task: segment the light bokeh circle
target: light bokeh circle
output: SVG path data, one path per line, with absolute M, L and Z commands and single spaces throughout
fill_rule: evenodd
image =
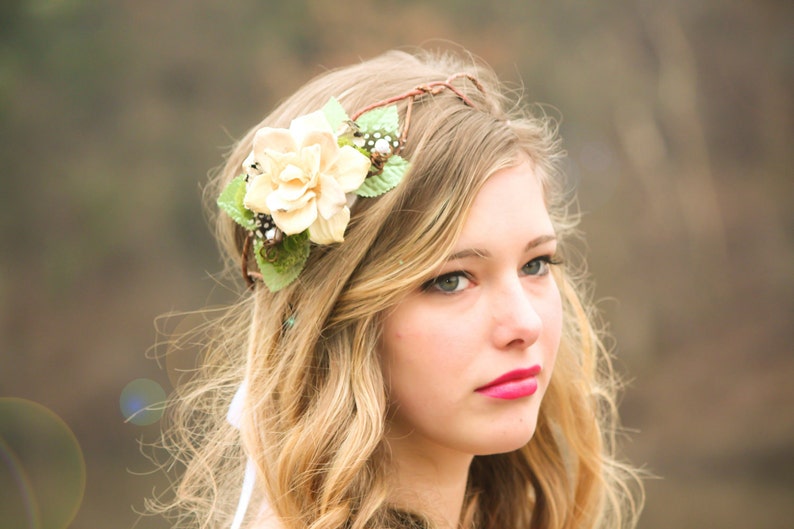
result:
M 84 456 L 76 437 L 67 424 L 51 410 L 35 402 L 19 398 L 0 398 L 0 510 L 3 527 L 26 529 L 65 529 L 73 520 L 81 504 L 85 490 L 86 472 Z
M 150 379 L 144 378 L 139 378 L 126 385 L 121 394 L 119 403 L 122 414 L 127 421 L 140 426 L 150 425 L 160 420 L 163 414 L 166 398 L 166 393 L 160 384 Z

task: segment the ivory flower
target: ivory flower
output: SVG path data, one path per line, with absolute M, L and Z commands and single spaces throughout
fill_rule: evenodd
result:
M 243 165 L 249 179 L 243 205 L 254 212 L 271 215 L 277 227 L 287 235 L 295 235 L 309 228 L 309 239 L 318 244 L 328 244 L 342 241 L 350 216 L 346 194 L 357 190 L 365 180 L 370 167 L 370 159 L 351 146 L 339 147 L 334 133 L 323 112 L 319 111 L 293 120 L 289 129 L 263 128 L 257 131 L 253 143 L 253 150 Z

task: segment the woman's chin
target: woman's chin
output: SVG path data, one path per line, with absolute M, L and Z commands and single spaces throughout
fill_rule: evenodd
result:
M 474 451 L 474 455 L 479 456 L 492 455 L 511 452 L 520 449 L 530 442 L 535 432 L 535 427 L 534 423 L 530 429 L 529 427 L 515 430 L 510 432 L 506 432 L 499 436 L 495 436 L 488 440 L 481 443 L 479 447 Z

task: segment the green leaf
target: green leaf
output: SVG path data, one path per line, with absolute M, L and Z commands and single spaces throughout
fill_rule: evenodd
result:
M 369 198 L 378 196 L 392 189 L 397 186 L 410 166 L 409 162 L 403 158 L 397 155 L 392 155 L 385 165 L 381 174 L 367 178 L 361 186 L 356 191 L 356 195 Z
M 251 231 L 254 227 L 254 213 L 243 206 L 243 202 L 246 191 L 245 175 L 241 174 L 230 181 L 217 200 L 218 206 L 223 210 L 236 222 L 246 229 Z
M 372 133 L 380 131 L 391 135 L 395 138 L 398 138 L 399 122 L 399 118 L 396 105 L 388 105 L 390 106 L 376 108 L 360 116 L 356 122 L 360 128 L 362 133 Z
M 261 239 L 256 239 L 253 244 L 254 254 L 265 284 L 271 292 L 276 292 L 292 283 L 300 274 L 304 267 L 310 252 L 310 245 L 308 230 L 296 235 L 286 236 L 279 245 L 271 249 L 273 260 L 266 258 L 264 243 Z
M 331 97 L 327 104 L 322 109 L 326 119 L 334 132 L 338 131 L 344 122 L 350 120 L 346 112 L 336 98 Z

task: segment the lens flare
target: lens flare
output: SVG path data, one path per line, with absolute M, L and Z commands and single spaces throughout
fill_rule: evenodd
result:
M 66 529 L 76 514 L 84 494 L 86 474 L 83 454 L 75 436 L 66 423 L 50 410 L 40 404 L 20 398 L 0 398 L 0 510 L 3 527 L 17 527 L 27 529 Z
M 140 426 L 150 425 L 160 420 L 164 410 L 166 394 L 161 385 L 151 379 L 141 378 L 132 381 L 122 390 L 120 398 L 120 407 L 122 414 L 127 421 Z

